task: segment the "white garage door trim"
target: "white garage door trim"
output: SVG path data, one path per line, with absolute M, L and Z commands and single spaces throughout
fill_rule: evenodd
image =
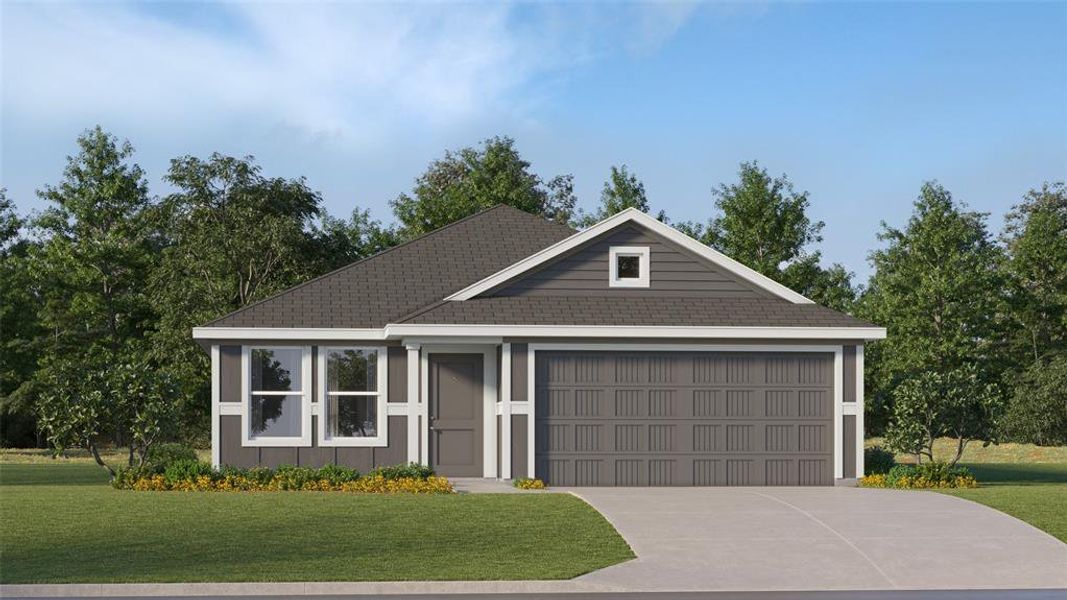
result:
M 843 345 L 688 345 L 666 344 L 586 344 L 574 343 L 540 344 L 530 343 L 528 347 L 527 397 L 529 402 L 527 444 L 527 472 L 533 478 L 535 471 L 535 448 L 536 382 L 536 352 L 541 351 L 588 351 L 687 352 L 793 352 L 802 353 L 821 352 L 834 352 L 834 363 L 833 403 L 834 407 L 833 437 L 834 479 L 843 478 L 843 438 L 842 423 L 844 411 L 843 392 L 844 378 Z M 863 436 L 857 432 L 858 438 Z

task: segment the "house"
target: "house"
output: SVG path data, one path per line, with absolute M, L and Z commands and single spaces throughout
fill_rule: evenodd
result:
M 193 337 L 210 350 L 212 370 L 212 454 L 214 464 L 253 466 L 344 464 L 362 469 L 414 461 L 429 464 L 446 477 L 539 478 L 552 485 L 827 485 L 863 473 L 863 343 L 886 337 L 884 329 L 823 307 L 636 210 L 629 209 L 580 232 L 506 206 L 497 206 L 248 306 L 194 330 Z

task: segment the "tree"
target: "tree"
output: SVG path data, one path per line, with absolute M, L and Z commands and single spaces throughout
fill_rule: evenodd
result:
M 968 443 L 976 439 L 995 441 L 996 424 L 1003 407 L 1001 395 L 994 385 L 982 382 L 974 363 L 946 371 L 925 371 L 915 374 L 894 389 L 893 417 L 886 432 L 886 443 L 894 450 L 913 454 L 920 464 L 924 458 L 934 461 L 933 446 L 937 437 L 948 436 L 956 439 L 956 451 L 949 464 L 954 465 L 959 461 Z
M 160 311 L 157 333 L 153 335 L 153 353 L 180 385 L 182 418 L 190 431 L 194 423 L 204 427 L 209 405 L 208 357 L 190 338 L 191 329 L 319 274 L 326 259 L 311 233 L 316 218 L 321 216 L 319 194 L 308 187 L 305 179 L 265 178 L 251 156 L 241 159 L 213 153 L 207 160 L 189 156 L 173 159 L 165 179 L 178 190 L 162 201 L 156 217 L 167 241 L 149 286 L 155 304 Z
M 5 189 L 0 188 L 0 445 L 20 447 L 37 445 L 36 426 L 32 408 L 32 395 L 29 384 L 36 369 L 43 333 L 38 316 L 38 299 L 33 282 L 33 271 L 30 267 L 28 256 L 36 244 L 21 234 L 26 222 L 16 214 L 14 203 L 7 197 Z
M 858 306 L 860 315 L 889 329 L 887 339 L 870 345 L 866 357 L 866 380 L 874 411 L 872 420 L 877 427 L 877 416 L 892 413 L 893 391 L 902 382 L 928 372 L 944 375 L 973 364 L 983 384 L 999 381 L 998 357 L 995 351 L 997 328 L 995 320 L 1000 299 L 1001 279 L 998 270 L 1002 256 L 986 229 L 984 214 L 966 211 L 954 201 L 950 193 L 935 182 L 923 184 L 912 215 L 904 230 L 884 225 L 878 238 L 888 243 L 888 247 L 871 252 L 870 259 L 875 271 Z
M 807 214 L 810 204 L 807 192 L 796 192 L 787 176 L 772 177 L 754 161 L 740 164 L 738 182 L 730 185 L 721 184 L 713 190 L 714 202 L 718 214 L 705 225 L 697 223 L 683 223 L 676 226 L 682 231 L 760 273 L 793 289 L 819 303 L 840 310 L 849 311 L 857 293 L 851 283 L 852 274 L 838 263 L 825 270 L 820 266 L 821 254 L 809 247 L 820 242 L 824 222 L 811 222 Z
M 401 194 L 391 203 L 400 227 L 400 237 L 407 239 L 432 231 L 460 219 L 498 204 L 506 204 L 527 212 L 562 222 L 568 221 L 574 204 L 572 182 L 566 178 L 555 178 L 546 185 L 541 178 L 530 170 L 530 163 L 524 160 L 515 147 L 514 140 L 508 137 L 494 137 L 484 141 L 480 149 L 468 147 L 455 151 L 447 151 L 442 159 L 434 161 L 423 174 L 417 178 L 411 195 Z
M 648 214 L 651 211 L 644 185 L 634 174 L 629 171 L 625 164 L 619 167 L 612 166 L 608 180 L 603 185 L 600 196 L 600 205 L 595 213 L 577 215 L 573 222 L 579 227 L 588 227 L 612 216 L 629 208 L 634 208 Z M 667 217 L 663 210 L 656 217 L 663 222 L 667 222 Z
M 1009 351 L 1023 368 L 1044 358 L 1067 350 L 1067 185 L 1060 183 L 1044 183 L 1040 190 L 1031 190 L 1020 204 L 1007 215 L 1003 239 L 1008 259 L 1004 264 L 1008 305 L 1002 313 L 1008 317 L 1007 340 Z
M 1010 401 L 1002 422 L 1003 435 L 1009 440 L 1050 446 L 1067 444 L 1067 354 L 1060 354 L 1053 359 L 1036 361 L 1014 381 L 1013 396 Z
M 318 253 L 319 272 L 324 273 L 341 267 L 389 248 L 397 243 L 397 234 L 395 230 L 383 227 L 379 222 L 370 218 L 369 210 L 354 209 L 348 221 L 326 214 L 322 215 L 318 224 L 312 228 L 310 241 L 313 253 Z
M 125 439 L 128 446 L 126 467 L 141 467 L 153 445 L 172 431 L 175 408 L 176 389 L 164 370 L 148 360 L 146 351 L 133 342 L 118 350 L 106 349 L 86 357 L 59 356 L 51 357 L 39 374 L 44 383 L 36 407 L 39 423 L 50 445 L 57 454 L 70 447 L 85 448 L 98 464 L 114 478 L 118 465 L 107 464 L 100 453 L 101 445 L 116 439 Z

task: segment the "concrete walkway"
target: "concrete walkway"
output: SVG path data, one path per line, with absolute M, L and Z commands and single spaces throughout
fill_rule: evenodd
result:
M 936 492 L 835 488 L 579 488 L 568 490 L 589 502 L 612 522 L 638 555 L 638 559 L 584 575 L 574 581 L 648 591 L 741 590 L 855 590 L 1067 588 L 1067 546 L 1030 525 L 981 505 Z

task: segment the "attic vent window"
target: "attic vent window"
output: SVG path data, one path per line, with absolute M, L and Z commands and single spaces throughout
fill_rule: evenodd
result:
M 610 247 L 609 266 L 609 287 L 645 288 L 649 287 L 649 273 L 650 253 L 648 247 Z

